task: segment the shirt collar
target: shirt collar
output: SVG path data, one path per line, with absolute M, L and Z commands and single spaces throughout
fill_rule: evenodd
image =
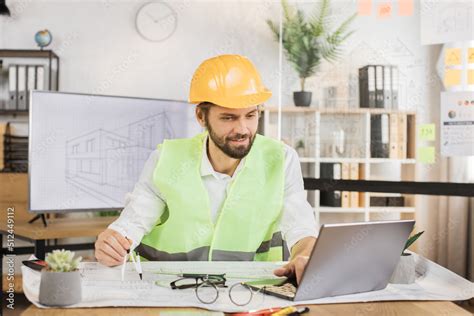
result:
M 214 170 L 214 169 L 211 163 L 207 154 L 207 144 L 209 136 L 207 135 L 204 140 L 203 142 L 202 149 L 202 153 L 201 166 L 200 171 L 201 177 L 212 175 L 217 178 L 220 179 L 228 177 L 231 177 L 226 174 L 220 173 Z M 246 158 L 245 156 L 244 158 L 240 160 L 239 164 L 236 169 L 232 177 L 233 178 L 234 178 L 243 166 Z

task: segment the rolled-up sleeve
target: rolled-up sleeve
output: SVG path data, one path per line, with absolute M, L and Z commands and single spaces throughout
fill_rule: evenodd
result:
M 280 224 L 280 228 L 283 236 L 290 250 L 300 239 L 307 237 L 317 237 L 318 231 L 313 209 L 307 200 L 307 195 L 304 187 L 300 163 L 298 155 L 294 149 L 285 144 L 285 183 L 283 207 L 283 212 Z
M 159 157 L 159 152 L 157 148 L 150 155 L 145 164 L 138 181 L 134 187 L 133 191 L 126 194 L 125 201 L 125 206 L 118 219 L 111 223 L 108 227 L 131 239 L 134 243 L 139 244 L 144 235 L 148 233 L 154 227 L 165 210 L 166 204 L 153 182 L 153 173 Z

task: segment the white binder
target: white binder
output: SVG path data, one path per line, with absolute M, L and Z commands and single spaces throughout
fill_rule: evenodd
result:
M 45 81 L 44 74 L 44 66 L 37 66 L 36 83 L 36 90 L 44 90 L 44 79 Z
M 27 103 L 26 108 L 28 109 L 29 107 L 30 91 L 35 89 L 36 83 L 36 66 L 34 65 L 29 65 L 27 70 Z
M 15 65 L 10 65 L 9 68 L 9 83 L 8 88 L 9 94 L 9 98 L 6 105 L 6 109 L 8 110 L 12 110 L 17 109 L 17 66 Z
M 27 86 L 26 77 L 26 66 L 24 65 L 19 65 L 18 68 L 18 110 L 26 110 L 26 103 L 27 99 L 26 92 L 26 84 Z
M 391 100 L 392 96 L 391 85 L 392 87 L 391 78 L 391 66 L 385 66 L 383 67 L 384 79 L 383 83 L 384 87 L 384 94 L 383 92 L 384 98 L 384 108 L 391 109 Z
M 391 109 L 395 110 L 398 109 L 398 95 L 399 79 L 399 75 L 397 66 L 392 66 L 391 69 L 391 77 L 392 81 L 391 88 L 392 95 L 391 100 Z

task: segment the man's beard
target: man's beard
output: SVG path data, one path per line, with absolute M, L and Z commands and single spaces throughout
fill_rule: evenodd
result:
M 206 122 L 210 137 L 218 148 L 228 156 L 235 159 L 241 159 L 245 157 L 250 151 L 253 144 L 254 138 L 255 140 L 255 135 L 245 134 L 236 134 L 229 138 L 225 136 L 221 137 L 215 134 L 211 126 Z M 249 139 L 248 145 L 242 144 L 235 147 L 231 147 L 230 141 L 235 140 L 245 139 L 245 137 Z

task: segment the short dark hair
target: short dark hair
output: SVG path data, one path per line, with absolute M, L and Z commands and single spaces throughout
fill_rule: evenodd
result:
M 197 107 L 198 108 L 202 111 L 204 115 L 204 119 L 207 121 L 208 116 L 210 108 L 213 106 L 214 106 L 214 104 L 210 102 L 202 102 L 198 104 Z
M 206 121 L 207 124 L 207 120 L 210 108 L 213 106 L 215 106 L 216 105 L 210 102 L 202 102 L 198 104 L 197 107 L 198 108 L 202 111 L 204 115 L 204 118 Z M 261 105 L 257 105 L 258 114 L 260 115 L 263 110 L 263 106 Z

